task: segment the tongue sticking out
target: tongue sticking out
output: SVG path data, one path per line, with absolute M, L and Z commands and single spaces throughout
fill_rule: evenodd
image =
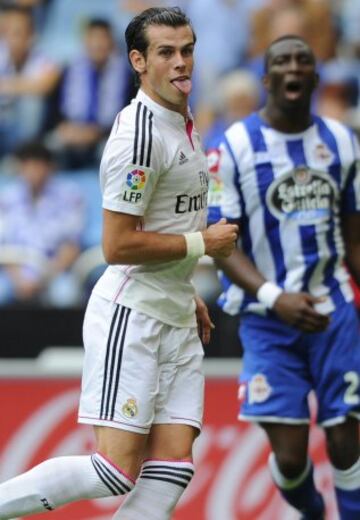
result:
M 176 80 L 172 80 L 174 81 L 172 82 L 176 87 L 179 90 L 183 93 L 187 95 L 190 94 L 192 87 L 192 83 L 190 79 L 180 79 Z

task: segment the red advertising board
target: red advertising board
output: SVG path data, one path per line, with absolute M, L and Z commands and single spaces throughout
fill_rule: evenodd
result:
M 173 520 L 297 520 L 299 515 L 282 501 L 271 480 L 267 467 L 268 448 L 263 432 L 254 425 L 236 422 L 237 408 L 237 384 L 234 378 L 208 378 L 206 386 L 205 424 L 201 435 L 197 441 L 195 451 L 196 473 L 191 485 L 184 495 Z M 79 393 L 79 379 L 40 379 L 4 379 L 0 379 L 0 402 L 2 417 L 0 432 L 0 482 L 25 470 L 44 459 L 56 456 L 91 453 L 94 448 L 94 441 L 91 427 L 77 425 L 76 418 Z M 51 513 L 52 520 L 109 520 L 121 502 L 120 498 L 108 498 L 76 503 L 65 506 Z M 322 431 L 314 426 L 311 436 L 311 455 L 316 464 L 315 479 L 325 498 L 327 506 L 327 520 L 337 520 L 332 483 L 331 470 L 326 458 Z M 31 517 L 38 520 L 49 518 L 49 514 L 42 514 Z

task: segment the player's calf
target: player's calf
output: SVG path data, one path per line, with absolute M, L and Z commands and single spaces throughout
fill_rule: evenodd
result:
M 316 488 L 313 477 L 313 467 L 310 459 L 308 459 L 306 467 L 296 478 L 286 478 L 281 472 L 276 460 L 275 454 L 271 452 L 269 459 L 269 467 L 274 481 L 284 499 L 292 506 L 303 513 L 302 519 L 307 520 L 322 519 L 325 511 L 324 501 L 321 495 Z
M 33 468 L 29 471 L 10 480 L 0 485 L 0 519 L 4 520 L 30 514 L 51 511 L 64 504 L 82 499 L 101 498 L 128 493 L 134 486 L 134 480 L 100 454 L 96 453 L 91 456 L 73 456 L 50 459 Z

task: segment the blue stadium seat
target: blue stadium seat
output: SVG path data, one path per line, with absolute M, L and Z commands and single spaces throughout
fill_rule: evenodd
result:
M 101 243 L 102 220 L 102 205 L 99 181 L 98 172 L 97 170 L 77 170 L 75 171 L 61 172 L 58 174 L 69 180 L 81 188 L 80 189 L 84 197 L 87 208 L 87 220 L 83 238 L 83 248 L 86 249 L 97 245 Z
M 40 35 L 39 46 L 44 51 L 50 56 L 62 63 L 68 62 L 81 48 L 82 29 L 87 20 L 92 17 L 99 17 L 108 19 L 114 26 L 116 34 L 122 35 L 124 28 L 124 20 L 120 13 L 118 0 L 107 0 L 103 1 L 95 0 L 52 0 L 48 8 L 48 12 L 44 29 Z

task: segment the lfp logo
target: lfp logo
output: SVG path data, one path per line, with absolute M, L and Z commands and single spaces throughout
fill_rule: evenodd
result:
M 126 184 L 130 187 L 131 190 L 141 190 L 144 186 L 146 181 L 146 177 L 145 173 L 141 170 L 136 169 L 128 173 L 127 178 Z

